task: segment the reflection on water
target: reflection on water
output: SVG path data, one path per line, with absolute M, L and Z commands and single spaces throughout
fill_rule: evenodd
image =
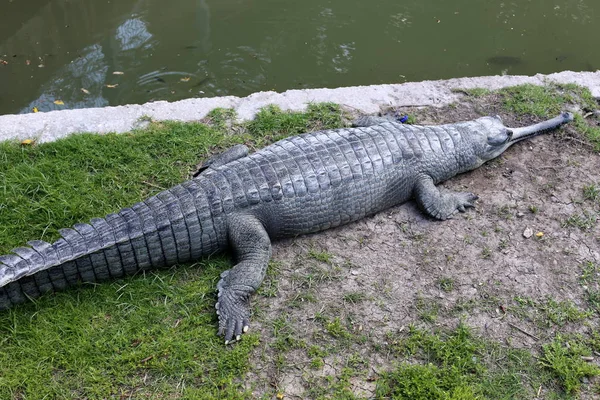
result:
M 594 23 L 600 15 L 600 2 L 593 0 L 559 0 L 551 4 L 544 0 L 513 1 L 423 0 L 360 2 L 309 0 L 298 2 L 275 0 L 173 0 L 167 3 L 156 0 L 99 1 L 95 0 L 30 0 L 23 2 L 0 0 L 0 59 L 6 61 L 0 64 L 0 113 L 31 112 L 34 107 L 42 111 L 57 109 L 90 107 L 220 95 L 247 95 L 254 91 L 312 87 L 330 87 L 506 73 L 521 74 L 548 73 L 564 69 L 585 70 L 600 68 L 600 53 L 593 42 L 600 35 L 600 25 Z

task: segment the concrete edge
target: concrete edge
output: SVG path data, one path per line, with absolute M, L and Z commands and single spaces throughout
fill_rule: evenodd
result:
M 595 72 L 579 72 L 565 71 L 548 75 L 538 74 L 534 76 L 497 76 L 466 78 L 393 84 L 322 89 L 291 90 L 281 93 L 271 92 L 258 92 L 243 98 L 231 96 L 208 98 L 193 98 L 170 103 L 165 101 L 160 101 L 138 105 L 55 111 L 50 112 L 0 116 L 0 141 L 33 139 L 39 142 L 47 142 L 57 140 L 73 133 L 84 132 L 106 133 L 111 132 L 126 132 L 140 126 L 140 121 L 145 117 L 157 120 L 197 121 L 203 118 L 213 109 L 219 107 L 236 109 L 240 121 L 251 120 L 259 109 L 268 105 L 274 104 L 285 110 L 305 110 L 308 103 L 331 102 L 353 108 L 362 113 L 370 114 L 379 112 L 382 107 L 431 106 L 443 106 L 459 100 L 461 95 L 451 89 L 485 88 L 492 90 L 523 84 L 543 85 L 552 82 L 564 84 L 572 83 L 589 88 L 595 98 L 600 98 L 600 70 Z

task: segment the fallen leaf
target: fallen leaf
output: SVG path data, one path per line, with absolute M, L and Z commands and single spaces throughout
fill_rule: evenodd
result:
M 120 71 L 115 71 L 114 70 L 113 75 L 124 75 L 124 72 Z
M 81 91 L 86 94 L 90 94 L 90 93 L 87 89 L 83 88 L 81 88 Z
M 53 103 L 57 105 L 64 105 L 64 102 L 61 100 L 55 100 Z
M 44 64 L 40 64 L 39 63 L 38 68 L 44 68 Z
M 544 236 L 544 233 L 542 232 L 537 232 L 536 235 L 536 237 L 540 238 Z
M 182 82 L 188 82 L 190 79 L 190 77 L 184 77 L 179 80 Z
M 284 398 L 284 394 L 282 393 L 277 393 L 276 397 L 277 399 L 278 400 L 283 400 Z
M 33 107 L 32 111 L 35 113 L 39 112 L 39 109 L 37 107 Z
M 21 140 L 21 145 L 31 145 L 35 143 L 35 141 L 31 139 L 26 139 L 22 141 Z
M 107 88 L 114 88 L 118 87 L 118 84 L 109 84 L 105 85 Z

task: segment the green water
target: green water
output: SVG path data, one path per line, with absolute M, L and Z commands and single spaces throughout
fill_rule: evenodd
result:
M 600 0 L 528 0 L 508 1 L 486 0 L 361 0 L 169 0 L 0 0 L 0 60 L 0 114 L 30 112 L 35 107 L 41 111 L 57 109 L 90 107 L 224 95 L 244 96 L 256 91 L 374 84 L 508 73 L 521 74 L 549 73 L 568 69 L 578 71 L 600 69 Z

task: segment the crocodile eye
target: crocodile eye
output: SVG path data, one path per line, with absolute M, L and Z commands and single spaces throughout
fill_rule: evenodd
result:
M 513 135 L 513 131 L 509 129 L 505 129 L 500 133 L 494 136 L 488 136 L 487 141 L 489 145 L 493 146 L 497 146 L 502 145 L 506 143 L 511 139 Z

